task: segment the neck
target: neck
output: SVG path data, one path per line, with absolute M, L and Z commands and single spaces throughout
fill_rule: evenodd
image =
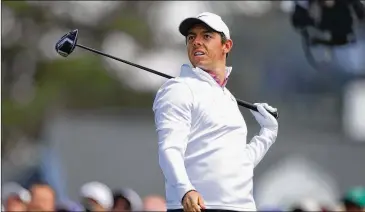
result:
M 215 76 L 219 81 L 221 83 L 223 83 L 225 81 L 226 75 L 226 68 L 224 65 L 223 67 L 219 67 L 218 69 L 218 67 L 213 69 L 202 69 L 205 71 L 210 74 Z

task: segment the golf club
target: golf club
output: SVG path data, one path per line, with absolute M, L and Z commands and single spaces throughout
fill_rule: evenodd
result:
M 78 36 L 78 29 L 75 29 L 65 35 L 56 43 L 55 48 L 58 53 L 59 54 L 64 57 L 66 57 L 71 54 L 74 50 L 76 46 L 92 52 L 101 55 L 127 64 L 158 75 L 169 79 L 173 78 L 175 78 L 171 76 L 154 70 L 134 63 L 115 57 L 97 50 L 84 46 L 80 44 L 77 44 Z M 257 107 L 253 104 L 242 100 L 237 99 L 238 106 L 239 105 L 249 109 L 256 111 L 258 111 Z M 271 114 L 277 119 L 278 119 L 278 112 L 273 112 L 267 111 Z

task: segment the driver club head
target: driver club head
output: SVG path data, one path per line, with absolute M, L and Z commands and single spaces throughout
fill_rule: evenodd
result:
M 66 34 L 56 43 L 55 48 L 58 54 L 59 54 L 64 57 L 66 57 L 73 52 L 76 46 L 78 37 L 78 29 L 76 29 Z

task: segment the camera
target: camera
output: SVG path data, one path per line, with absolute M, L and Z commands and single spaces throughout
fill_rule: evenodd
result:
M 332 47 L 350 44 L 356 42 L 356 36 L 354 30 L 354 26 L 353 13 L 360 20 L 364 20 L 365 12 L 365 5 L 359 0 L 307 0 L 305 1 L 297 1 L 293 12 L 291 15 L 291 23 L 294 28 L 301 32 L 302 36 L 306 38 L 310 46 L 319 45 L 330 46 Z

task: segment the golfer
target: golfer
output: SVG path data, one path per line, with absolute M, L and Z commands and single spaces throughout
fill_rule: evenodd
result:
M 219 15 L 205 12 L 195 17 L 185 19 L 179 26 L 180 33 L 185 36 L 188 56 L 192 66 L 186 64 L 182 65 L 179 77 L 167 80 L 157 92 L 153 106 L 159 149 L 159 163 L 165 177 L 166 201 L 168 211 L 200 211 L 204 209 L 208 211 L 255 211 L 256 207 L 253 197 L 253 174 L 255 166 L 259 163 L 276 139 L 278 131 L 278 122 L 267 110 L 275 112 L 275 108 L 263 103 L 256 103 L 259 112 L 251 111 L 261 127 L 259 134 L 252 138 L 251 142 L 246 145 L 247 129 L 245 121 L 240 112 L 235 98 L 225 86 L 232 69 L 226 66 L 226 58 L 233 45 L 228 28 Z

